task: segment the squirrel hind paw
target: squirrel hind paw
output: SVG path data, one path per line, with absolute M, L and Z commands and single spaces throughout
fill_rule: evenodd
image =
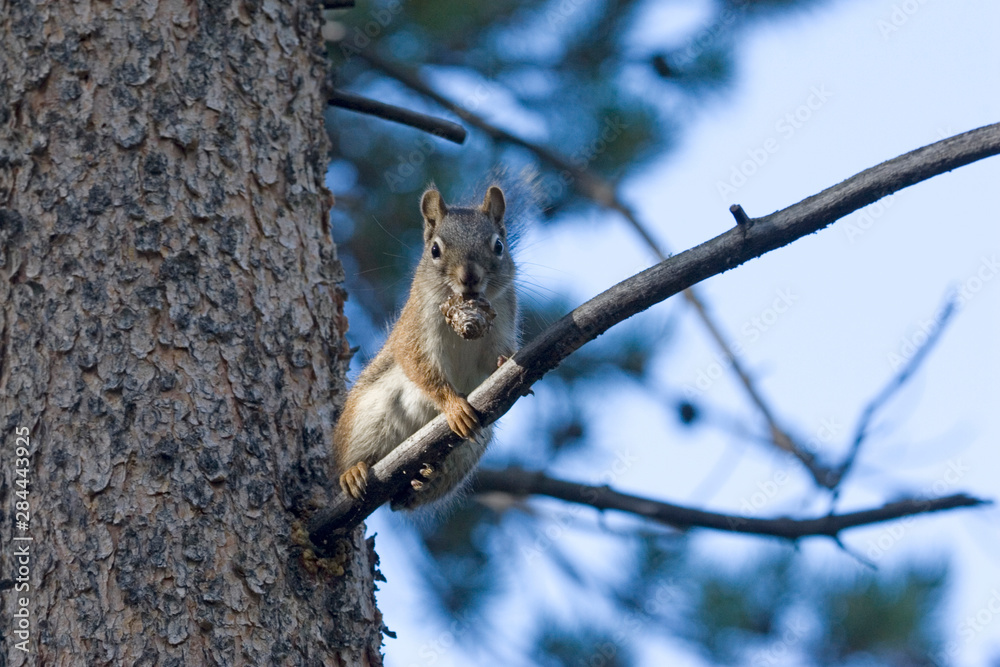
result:
M 428 487 L 428 482 L 436 476 L 437 472 L 434 467 L 429 464 L 424 463 L 419 471 L 419 478 L 415 478 L 411 480 L 410 484 L 413 490 L 417 492 L 421 492 Z
M 360 461 L 340 475 L 339 482 L 342 490 L 348 495 L 355 499 L 359 499 L 364 496 L 368 481 L 370 469 L 368 465 L 365 461 Z

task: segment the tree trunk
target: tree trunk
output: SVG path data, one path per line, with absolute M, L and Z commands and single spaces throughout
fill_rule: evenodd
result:
M 0 487 L 1 665 L 164 665 L 379 664 L 382 623 L 374 601 L 375 555 L 359 529 L 330 560 L 315 560 L 295 523 L 327 498 L 334 479 L 329 442 L 345 391 L 341 268 L 326 228 L 331 196 L 323 185 L 328 147 L 322 117 L 325 105 L 320 3 L 307 0 L 0 1 Z

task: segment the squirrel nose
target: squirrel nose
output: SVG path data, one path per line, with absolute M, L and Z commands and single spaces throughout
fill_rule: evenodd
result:
M 459 266 L 457 274 L 458 281 L 463 288 L 465 292 L 477 292 L 483 277 L 483 271 L 478 265 L 472 264 L 466 264 Z

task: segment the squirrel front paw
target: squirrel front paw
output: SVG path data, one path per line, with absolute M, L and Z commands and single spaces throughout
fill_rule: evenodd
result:
M 340 476 L 339 481 L 342 490 L 348 495 L 356 499 L 360 499 L 364 495 L 367 485 L 370 469 L 367 463 L 363 459 L 350 468 Z
M 475 411 L 466 399 L 457 395 L 449 400 L 445 407 L 444 413 L 446 417 L 448 424 L 452 431 L 464 438 L 469 438 L 473 433 L 474 429 L 479 426 L 479 419 Z

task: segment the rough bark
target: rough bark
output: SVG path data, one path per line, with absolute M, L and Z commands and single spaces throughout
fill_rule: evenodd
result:
M 328 149 L 321 115 L 326 103 L 319 6 L 307 0 L 0 2 L 0 453 L 0 514 L 1 664 L 91 665 L 378 664 L 382 625 L 373 594 L 375 555 L 359 527 L 328 562 L 312 559 L 294 522 L 327 498 L 333 473 L 328 441 L 345 386 L 341 269 L 326 227 L 331 197 L 323 184 Z M 14 647 L 20 597 L 28 598 L 29 655 Z M 28 592 L 17 592 L 15 547 L 30 546 Z M 16 436 L 28 433 L 27 466 L 15 462 Z M 29 526 L 14 523 L 15 502 L 30 502 Z

